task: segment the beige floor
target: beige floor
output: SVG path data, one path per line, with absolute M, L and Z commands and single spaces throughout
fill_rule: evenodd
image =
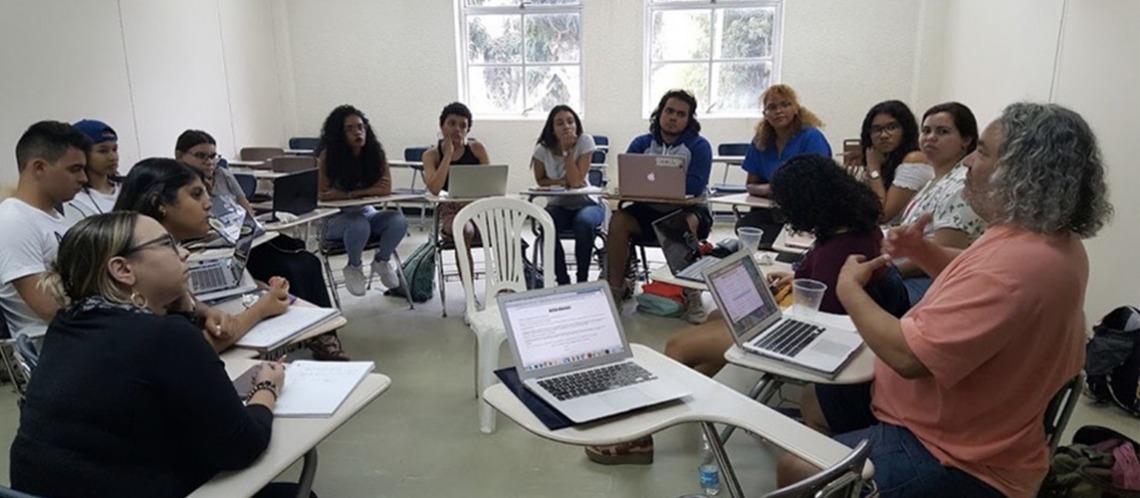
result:
M 320 465 L 315 487 L 322 497 L 582 497 L 613 496 L 672 497 L 699 491 L 696 481 L 699 432 L 695 426 L 680 426 L 656 435 L 656 463 L 649 466 L 605 467 L 587 462 L 581 449 L 537 438 L 500 416 L 497 434 L 483 435 L 477 428 L 477 401 L 473 395 L 474 338 L 460 318 L 463 305 L 460 285 L 448 283 L 450 318 L 440 319 L 439 297 L 408 311 L 405 301 L 382 296 L 377 290 L 360 299 L 341 293 L 349 323 L 340 333 L 352 358 L 374 360 L 378 370 L 394 379 L 391 389 L 320 445 Z M 752 497 L 774 488 L 774 460 L 781 453 L 749 435 L 738 432 L 727 446 L 746 492 Z M 628 305 L 622 316 L 630 340 L 662 349 L 669 336 L 687 325 L 684 321 L 638 314 Z M 1094 407 L 1082 399 L 1069 430 L 1087 424 L 1101 424 L 1140 434 L 1137 422 L 1112 408 Z M 15 395 L 7 385 L 0 388 L 0 441 L 10 442 L 19 423 Z M 755 373 L 729 367 L 717 378 L 743 391 L 756 379 Z M 401 254 L 409 254 L 425 237 L 415 228 L 401 246 Z M 8 451 L 0 451 L 0 483 L 8 483 Z M 284 473 L 281 479 L 296 478 L 298 466 Z M 718 226 L 717 236 L 729 236 L 729 228 Z M 502 356 L 506 362 L 510 351 L 504 346 Z

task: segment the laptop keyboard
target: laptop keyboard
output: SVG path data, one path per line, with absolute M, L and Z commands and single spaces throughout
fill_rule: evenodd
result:
M 787 319 L 761 340 L 755 343 L 755 347 L 768 351 L 791 357 L 795 356 L 819 336 L 825 329 L 815 325 L 791 319 Z
M 688 278 L 692 279 L 703 280 L 703 274 L 705 269 L 718 263 L 720 259 L 709 257 L 704 257 L 697 260 L 681 271 L 676 276 L 680 278 Z
M 206 289 L 214 289 L 226 286 L 225 269 L 220 265 L 217 265 L 191 272 L 190 276 L 193 289 L 200 291 Z
M 540 380 L 538 384 L 549 392 L 559 400 L 563 401 L 658 379 L 654 375 L 633 362 L 625 362 L 591 370 Z

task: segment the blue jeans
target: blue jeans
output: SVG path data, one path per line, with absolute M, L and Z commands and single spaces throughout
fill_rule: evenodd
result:
M 933 283 L 933 279 L 924 275 L 923 276 L 909 277 L 903 279 L 903 283 L 906 288 L 911 307 L 915 306 L 919 303 Z
M 604 220 L 606 208 L 596 203 L 576 209 L 570 209 L 559 206 L 547 206 L 546 210 L 552 218 L 557 231 L 573 230 L 574 234 L 577 282 L 583 282 L 587 280 L 593 252 L 596 230 Z M 556 240 L 555 249 L 555 271 L 558 285 L 570 284 L 570 278 L 568 274 L 564 250 L 560 241 Z
M 904 427 L 883 423 L 878 423 L 867 428 L 834 436 L 835 440 L 853 448 L 863 439 L 869 439 L 871 444 L 869 456 L 875 467 L 874 480 L 880 489 L 882 498 L 920 497 L 925 498 L 948 498 L 969 497 L 973 498 L 1002 497 L 1001 493 L 982 481 L 961 470 L 943 466 L 921 443 L 909 430 Z
M 407 233 L 408 224 L 404 215 L 399 210 L 377 210 L 369 205 L 362 208 L 344 209 L 326 223 L 324 237 L 328 241 L 340 242 L 344 245 L 350 266 L 361 266 L 363 250 L 370 240 L 378 240 L 378 245 L 375 251 L 374 260 L 386 262 Z

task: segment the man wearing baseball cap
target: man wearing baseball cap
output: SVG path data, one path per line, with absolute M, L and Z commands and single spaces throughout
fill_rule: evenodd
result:
M 86 217 L 111 211 L 119 194 L 118 175 L 118 138 L 115 130 L 100 120 L 84 119 L 73 124 L 72 127 L 90 138 L 93 144 L 87 155 L 86 173 L 88 180 L 83 189 L 68 205 Z

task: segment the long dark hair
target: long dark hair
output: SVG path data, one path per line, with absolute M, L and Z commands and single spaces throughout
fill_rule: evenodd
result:
M 778 206 L 778 212 L 794 231 L 813 233 L 819 242 L 824 242 L 841 230 L 860 233 L 878 229 L 878 222 L 882 208 L 880 202 L 872 190 L 839 167 L 832 159 L 814 154 L 802 154 L 787 161 L 771 178 L 772 199 Z
M 196 146 L 205 143 L 217 146 L 217 142 L 210 134 L 202 130 L 188 129 L 178 136 L 175 149 L 178 152 L 184 153 Z
M 923 122 L 928 117 L 935 114 L 944 112 L 950 115 L 961 137 L 968 139 L 970 144 L 962 157 L 963 158 L 973 152 L 976 148 L 979 135 L 977 122 L 975 117 L 971 110 L 966 106 L 957 102 L 948 102 L 933 106 L 924 113 L 923 118 Z
M 684 102 L 690 106 L 689 114 L 686 128 L 682 132 L 681 136 L 693 133 L 699 133 L 701 129 L 701 125 L 696 118 L 697 114 L 697 101 L 694 95 L 686 90 L 674 89 L 665 93 L 660 100 L 658 105 L 655 110 L 651 113 L 650 120 L 650 131 L 654 138 L 659 143 L 664 143 L 661 133 L 660 118 L 668 99 L 675 98 Z
M 895 119 L 899 124 L 903 132 L 903 136 L 898 147 L 888 155 L 881 172 L 883 184 L 888 186 L 892 184 L 897 168 L 908 154 L 919 149 L 918 139 L 919 135 L 918 125 L 912 112 L 906 104 L 897 100 L 889 100 L 875 104 L 866 115 L 862 125 L 860 138 L 861 148 L 860 153 L 863 160 L 862 164 L 866 164 L 865 150 L 872 145 L 871 127 L 873 119 L 880 114 L 885 114 Z
M 141 161 L 133 166 L 121 184 L 121 190 L 114 207 L 114 211 L 133 211 L 153 218 L 161 222 L 164 218 L 160 206 L 176 204 L 179 190 L 190 184 L 196 179 L 205 183 L 204 174 L 196 169 L 169 158 L 149 158 Z
M 374 185 L 381 177 L 384 170 L 388 165 L 385 152 L 363 112 L 348 104 L 336 107 L 329 115 L 323 124 L 317 154 L 325 153 L 324 165 L 326 169 L 325 173 L 334 187 L 345 189 L 354 189 Z M 346 138 L 344 128 L 345 119 L 353 115 L 358 116 L 363 122 L 366 134 L 364 146 L 358 158 L 353 155 Z
M 554 123 L 556 115 L 562 112 L 568 112 L 573 116 L 576 126 L 576 136 L 580 137 L 583 133 L 583 129 L 581 121 L 578 115 L 572 108 L 567 105 L 558 105 L 551 109 L 541 134 L 537 142 L 541 144 L 552 151 L 561 151 L 560 142 L 555 133 L 554 127 Z

